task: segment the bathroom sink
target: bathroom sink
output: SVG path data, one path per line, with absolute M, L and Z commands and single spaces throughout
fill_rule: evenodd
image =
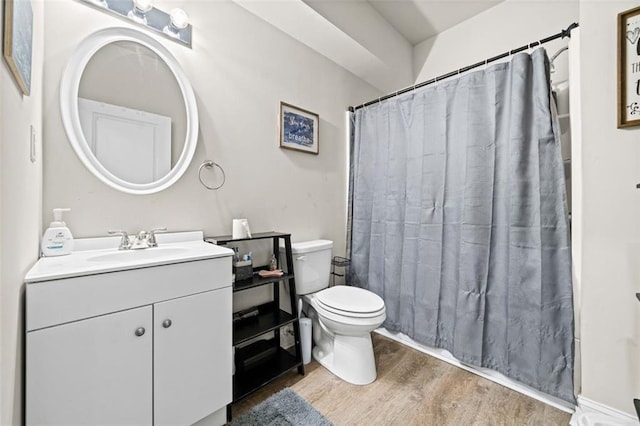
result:
M 163 234 L 158 241 L 159 247 L 142 249 L 118 250 L 119 237 L 110 237 L 80 240 L 76 240 L 76 250 L 69 255 L 53 257 L 43 257 L 29 272 L 25 278 L 26 283 L 44 281 L 109 272 L 128 270 L 153 266 L 166 265 L 223 257 L 229 257 L 233 255 L 233 251 L 228 248 L 204 242 L 202 232 L 184 232 L 186 233 Z
M 190 251 L 196 250 L 192 247 L 172 246 L 161 246 L 161 247 L 133 250 L 114 251 L 106 253 L 102 253 L 87 257 L 86 260 L 89 262 L 100 262 L 104 263 L 115 262 L 123 262 L 147 260 L 152 260 L 178 256 L 186 254 Z

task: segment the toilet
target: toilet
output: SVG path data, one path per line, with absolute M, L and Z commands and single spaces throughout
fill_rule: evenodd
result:
M 303 312 L 312 319 L 314 348 L 312 353 L 315 360 L 338 377 L 352 384 L 363 385 L 373 382 L 377 376 L 373 349 L 370 333 L 381 325 L 386 317 L 384 301 L 377 295 L 365 289 L 343 285 L 329 287 L 331 261 L 333 242 L 325 239 L 291 244 L 296 288 L 296 292 L 302 301 Z

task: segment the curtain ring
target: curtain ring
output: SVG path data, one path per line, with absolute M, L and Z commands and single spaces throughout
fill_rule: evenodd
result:
M 202 185 L 209 190 L 215 190 L 219 189 L 223 186 L 226 181 L 226 175 L 223 168 L 218 164 L 210 160 L 205 160 L 200 166 L 198 170 L 198 177 Z M 213 187 L 208 185 L 203 181 L 201 173 L 203 168 L 212 169 L 214 166 L 219 168 L 222 173 L 223 178 L 222 182 L 219 186 Z

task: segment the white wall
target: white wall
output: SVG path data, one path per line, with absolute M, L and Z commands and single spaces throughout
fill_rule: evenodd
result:
M 34 20 L 31 95 L 23 97 L 5 61 L 0 66 L 0 260 L 0 425 L 22 425 L 23 359 L 23 290 L 22 281 L 26 272 L 38 258 L 42 204 L 42 107 L 43 27 L 43 0 L 32 0 Z M 34 126 L 36 133 L 37 162 L 30 163 L 30 125 Z M 0 27 L 4 19 L 0 19 Z
M 578 0 L 551 0 L 547 1 L 533 0 L 529 1 L 515 0 L 507 0 L 496 6 L 414 46 L 414 74 L 418 83 L 483 60 L 536 41 L 559 32 L 578 20 Z M 567 44 L 567 40 L 557 40 L 544 45 L 550 56 L 558 49 Z
M 207 235 L 230 234 L 232 217 L 248 217 L 253 232 L 273 230 L 292 232 L 294 241 L 319 238 L 334 239 L 336 255 L 344 253 L 346 213 L 346 148 L 344 111 L 346 107 L 379 95 L 378 91 L 335 64 L 234 4 L 224 1 L 192 1 L 158 2 L 158 6 L 166 10 L 178 6 L 187 10 L 193 24 L 193 50 L 159 37 L 160 42 L 172 51 L 190 78 L 198 101 L 200 120 L 200 135 L 194 160 L 186 175 L 170 189 L 155 195 L 143 196 L 126 195 L 106 187 L 84 168 L 69 145 L 61 122 L 58 104 L 58 87 L 63 68 L 78 42 L 95 30 L 109 26 L 124 26 L 125 22 L 71 0 L 48 1 L 45 13 L 45 114 L 44 223 L 49 222 L 52 207 L 72 207 L 67 223 L 76 237 L 101 236 L 111 229 L 124 229 L 131 232 L 165 225 L 172 231 L 203 229 Z M 320 114 L 320 152 L 318 156 L 278 148 L 278 117 L 280 100 Z M 198 182 L 197 169 L 205 159 L 212 159 L 225 167 L 227 182 L 220 191 L 208 191 Z M 214 185 L 216 175 L 206 169 L 202 175 Z
M 580 1 L 582 127 L 583 183 L 583 241 L 582 300 L 582 395 L 587 398 L 634 415 L 632 399 L 640 397 L 640 305 L 634 295 L 640 288 L 640 192 L 634 186 L 640 182 L 640 129 L 636 127 L 624 130 L 617 129 L 616 117 L 617 105 L 616 27 L 618 13 L 638 6 L 638 1 Z
M 366 80 L 376 84 L 379 89 L 386 91 L 393 91 L 410 84 L 413 77 L 412 66 L 412 44 L 401 35 L 378 11 L 373 4 L 365 1 L 343 1 L 339 2 L 322 0 L 303 0 L 305 4 L 330 21 L 332 25 L 338 28 L 376 57 L 376 61 L 369 64 L 362 74 L 357 74 Z M 387 71 L 381 73 L 377 68 L 382 65 Z M 344 66 L 346 62 L 337 62 Z M 377 78 L 373 76 L 377 74 Z

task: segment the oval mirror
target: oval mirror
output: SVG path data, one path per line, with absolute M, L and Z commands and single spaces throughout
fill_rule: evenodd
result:
M 124 28 L 110 28 L 95 32 L 82 41 L 72 56 L 63 74 L 60 89 L 60 105 L 63 124 L 72 147 L 86 167 L 103 182 L 116 189 L 133 194 L 151 194 L 167 188 L 177 181 L 188 168 L 196 149 L 198 130 L 198 114 L 193 90 L 184 72 L 169 51 L 156 40 L 136 30 Z

